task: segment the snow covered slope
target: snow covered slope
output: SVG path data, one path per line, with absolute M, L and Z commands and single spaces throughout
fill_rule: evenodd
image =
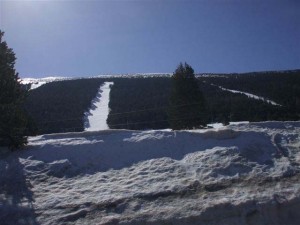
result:
M 4 224 L 119 224 L 192 224 L 221 225 L 266 224 L 278 225 L 282 224 L 295 225 L 300 221 L 299 211 L 300 207 L 300 122 L 266 122 L 260 123 L 238 124 L 219 129 L 184 131 L 143 131 L 111 130 L 91 132 L 56 134 L 31 137 L 26 150 L 13 153 L 9 157 L 0 159 L 0 221 Z
M 85 131 L 91 131 L 104 130 L 109 129 L 109 128 L 106 121 L 109 113 L 109 102 L 110 86 L 113 85 L 113 82 L 104 82 L 104 83 L 99 89 L 99 91 L 96 97 L 93 101 L 92 103 L 93 105 L 89 112 L 85 113 L 86 117 L 85 127 Z

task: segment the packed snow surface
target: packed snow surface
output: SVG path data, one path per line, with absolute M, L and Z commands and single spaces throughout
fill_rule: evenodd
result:
M 109 100 L 110 88 L 112 84 L 113 86 L 113 82 L 104 82 L 104 83 L 99 89 L 99 91 L 96 97 L 92 102 L 92 107 L 89 111 L 89 112 L 85 113 L 86 118 L 85 119 L 85 131 L 91 131 L 104 130 L 109 129 L 108 125 L 107 124 L 107 119 L 109 112 Z
M 123 224 L 149 224 L 153 225 L 164 224 L 172 225 L 183 224 L 227 225 L 266 224 L 278 225 L 282 224 L 299 225 L 300 195 L 299 168 L 300 158 L 300 122 L 264 122 L 236 124 L 217 129 L 182 131 L 158 130 L 141 131 L 111 130 L 91 132 L 56 134 L 30 137 L 28 147 L 24 150 L 15 152 L 6 157 L 2 156 L 0 163 L 0 224 L 98 224 L 102 225 Z

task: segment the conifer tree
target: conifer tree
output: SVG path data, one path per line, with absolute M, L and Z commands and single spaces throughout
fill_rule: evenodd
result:
M 170 99 L 169 110 L 169 123 L 172 129 L 178 130 L 179 129 L 190 129 L 200 127 L 204 125 L 206 120 L 205 108 L 205 104 L 203 95 L 198 86 L 197 79 L 195 78 L 194 71 L 192 67 L 186 63 L 180 63 L 174 73 L 172 77 L 172 90 Z
M 26 115 L 22 108 L 23 103 L 26 95 L 26 91 L 22 87 L 19 81 L 18 73 L 15 71 L 14 67 L 16 58 L 14 53 L 12 49 L 8 47 L 6 42 L 3 39 L 4 32 L 0 32 L 0 146 L 7 146 L 11 149 L 15 149 L 23 146 L 27 142 L 27 138 L 25 136 L 27 121 Z

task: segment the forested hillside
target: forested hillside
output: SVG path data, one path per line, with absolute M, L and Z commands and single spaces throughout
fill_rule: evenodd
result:
M 26 108 L 34 121 L 38 129 L 38 133 L 52 133 L 57 132 L 80 131 L 84 130 L 84 112 L 88 111 L 92 100 L 96 95 L 98 89 L 103 82 L 113 80 L 114 84 L 111 89 L 109 106 L 110 112 L 107 121 L 110 128 L 113 129 L 121 128 L 128 129 L 158 129 L 169 128 L 168 117 L 168 110 L 171 88 L 171 77 L 127 78 L 107 78 L 101 78 L 70 80 L 49 83 L 30 91 L 26 104 Z M 289 72 L 275 72 L 205 76 L 198 76 L 198 84 L 205 98 L 206 110 L 206 115 L 208 123 L 219 122 L 239 121 L 296 120 L 300 119 L 299 99 L 300 93 L 300 76 L 299 71 L 291 71 Z M 278 103 L 283 106 L 273 105 L 261 100 L 249 98 L 245 95 L 226 91 L 210 84 L 221 86 L 225 88 L 247 92 L 260 96 L 265 97 Z
M 229 74 L 220 76 L 200 77 L 198 80 L 205 81 L 209 84 L 219 85 L 225 88 L 248 92 L 270 99 L 278 103 L 287 108 L 290 113 L 300 113 L 300 70 L 295 70 L 293 71 L 264 72 L 249 73 L 243 74 Z
M 114 84 L 111 89 L 109 106 L 111 110 L 107 120 L 109 127 L 114 129 L 118 128 L 131 129 L 160 129 L 169 127 L 167 112 L 169 99 L 171 88 L 171 79 L 166 77 L 154 77 L 152 78 L 135 78 L 131 79 L 125 78 L 114 79 Z
M 111 112 L 108 117 L 108 123 L 111 128 L 138 129 L 149 129 L 168 128 L 168 106 L 171 87 L 171 78 L 136 78 L 134 79 L 115 79 L 115 85 L 111 88 L 110 103 Z M 288 107 L 275 106 L 262 101 L 250 98 L 242 94 L 231 93 L 220 89 L 205 82 L 203 82 L 204 78 L 199 78 L 198 84 L 204 95 L 206 104 L 206 110 L 208 122 L 221 122 L 226 123 L 230 121 L 241 121 L 245 120 L 252 121 L 281 120 L 298 120 L 300 115 L 295 112 L 290 111 Z M 222 78 L 214 78 L 217 80 Z M 231 78 L 225 78 L 230 80 Z
M 105 81 L 102 79 L 80 79 L 78 80 L 72 80 L 60 81 L 48 83 L 36 89 L 29 91 L 29 95 L 26 102 L 25 107 L 35 124 L 36 128 L 38 134 L 60 132 L 83 131 L 84 127 L 83 126 L 84 122 L 83 120 L 84 113 L 91 105 L 91 101 L 96 95 L 99 87 Z
M 207 83 L 204 83 L 199 80 L 199 84 L 204 94 L 206 100 L 208 111 L 209 122 L 221 122 L 226 123 L 230 121 L 245 121 L 243 120 L 252 121 L 281 120 L 295 120 L 299 119 L 299 115 L 295 113 L 290 113 L 286 107 L 276 106 L 267 103 L 263 101 L 247 97 L 246 95 L 228 92 L 221 89 L 215 86 L 208 85 Z

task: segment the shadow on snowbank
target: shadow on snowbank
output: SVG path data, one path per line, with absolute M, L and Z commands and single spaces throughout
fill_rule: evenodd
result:
M 36 220 L 35 212 L 33 206 L 33 194 L 30 189 L 30 183 L 27 182 L 26 177 L 24 173 L 23 166 L 20 162 L 18 158 L 13 155 L 7 157 L 0 160 L 0 220 L 2 225 L 36 225 L 40 224 Z
M 181 160 L 187 154 L 211 149 L 215 147 L 235 148 L 238 154 L 248 161 L 254 162 L 261 165 L 273 166 L 273 159 L 277 151 L 272 142 L 271 137 L 263 133 L 249 131 L 247 132 L 237 132 L 229 129 L 217 130 L 219 131 L 207 130 L 203 132 L 169 131 L 136 131 L 116 130 L 97 132 L 89 132 L 46 135 L 32 138 L 28 150 L 19 153 L 19 157 L 25 159 L 22 162 L 28 171 L 48 170 L 48 175 L 59 177 L 65 176 L 70 177 L 82 174 L 92 174 L 98 172 L 103 172 L 112 169 L 118 170 L 146 160 L 167 157 L 176 160 Z

